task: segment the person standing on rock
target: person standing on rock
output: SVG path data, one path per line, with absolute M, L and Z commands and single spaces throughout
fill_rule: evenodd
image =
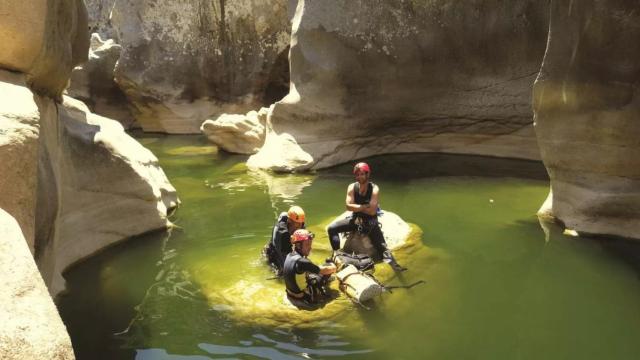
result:
M 282 272 L 282 268 L 284 264 L 285 258 L 291 250 L 291 236 L 296 230 L 305 228 L 305 213 L 301 207 L 297 206 L 291 206 L 288 211 L 280 214 L 277 219 L 272 231 L 272 235 L 270 241 L 265 246 L 263 251 L 269 263 L 274 269 L 279 277 Z
M 403 271 L 407 269 L 399 265 L 388 248 L 378 222 L 379 202 L 379 187 L 373 183 L 369 181 L 371 171 L 369 165 L 361 161 L 354 166 L 353 171 L 356 181 L 348 186 L 346 200 L 346 208 L 353 213 L 351 217 L 335 221 L 328 226 L 328 234 L 332 248 L 335 253 L 340 247 L 339 233 L 357 231 L 363 234 L 368 235 L 377 252 L 384 262 L 388 263 L 395 271 Z

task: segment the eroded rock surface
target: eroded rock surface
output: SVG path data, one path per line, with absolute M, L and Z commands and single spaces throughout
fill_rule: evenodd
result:
M 17 220 L 32 253 L 34 249 L 34 233 L 37 177 L 38 141 L 39 131 L 39 113 L 32 94 L 25 86 L 24 76 L 0 70 L 0 125 L 0 207 L 6 210 Z
M 54 304 L 42 279 L 17 221 L 8 213 L 0 208 L 0 273 L 4 274 L 0 278 L 0 317 L 2 321 L 0 325 L 0 358 L 7 360 L 40 359 L 65 360 L 74 358 L 71 342 Z
M 37 98 L 41 116 L 41 122 L 38 216 L 38 229 L 40 238 L 36 240 L 36 256 L 45 279 L 54 294 L 64 288 L 64 281 L 60 274 L 67 266 L 96 252 L 118 241 L 153 230 L 163 229 L 170 225 L 166 215 L 178 204 L 176 192 L 159 166 L 157 159 L 153 154 L 124 132 L 122 125 L 115 121 L 91 113 L 82 102 L 66 97 L 64 104 L 57 104 L 46 98 Z
M 583 233 L 615 235 L 640 239 L 640 91 L 638 87 L 640 79 L 640 26 L 640 14 L 635 2 L 607 0 L 585 2 L 553 1 L 551 3 L 551 19 L 549 39 L 543 65 L 534 87 L 535 128 L 543 160 L 551 179 L 552 195 L 539 212 L 561 220 L 567 227 Z
M 89 61 L 73 69 L 68 93 L 71 97 L 81 100 L 88 105 L 92 112 L 119 121 L 125 128 L 129 128 L 134 124 L 134 119 L 128 107 L 127 98 L 113 78 L 113 72 L 119 59 L 122 48 L 111 39 L 103 40 L 98 33 L 92 33 L 91 38 L 91 47 L 89 51 Z
M 289 167 L 298 169 L 326 167 L 358 158 L 387 153 L 436 152 L 475 154 L 530 159 L 540 159 L 532 124 L 531 106 L 531 86 L 539 69 L 544 52 L 547 33 L 548 8 L 546 3 L 532 0 L 509 1 L 485 0 L 454 2 L 443 0 L 426 2 L 408 1 L 310 1 L 300 0 L 293 21 L 290 58 L 292 86 L 289 95 L 274 107 L 270 121 L 264 149 L 270 156 L 255 155 L 252 165 L 263 168 L 282 168 L 278 154 L 287 154 L 290 144 L 278 136 L 287 133 L 309 157 L 308 162 Z
M 288 84 L 288 53 L 290 25 L 287 10 L 288 0 L 267 0 L 258 2 L 245 0 L 221 1 L 174 1 L 170 0 L 146 1 L 123 0 L 115 3 L 110 21 L 117 31 L 123 50 L 115 72 L 116 80 L 134 108 L 134 115 L 144 130 L 173 133 L 198 133 L 203 120 L 217 117 L 224 113 L 244 113 L 280 99 L 286 93 Z
M 87 59 L 88 49 L 87 16 L 86 9 L 82 0 L 34 0 L 30 1 L 16 0 L 3 0 L 0 4 L 0 42 L 3 48 L 0 54 L 0 68 L 25 73 L 31 89 L 41 94 L 59 98 L 66 85 L 72 69 L 78 64 Z
M 200 129 L 207 137 L 210 141 L 226 151 L 235 153 L 248 154 L 254 154 L 263 146 L 265 135 L 265 125 L 269 108 L 263 108 L 256 112 L 252 110 L 245 115 L 223 114 L 215 120 L 206 120 L 202 125 Z
M 88 105 L 92 112 L 119 121 L 126 128 L 130 128 L 134 122 L 133 116 L 129 110 L 126 97 L 114 80 L 114 70 L 121 53 L 121 47 L 111 39 L 103 40 L 98 33 L 92 33 L 91 38 L 91 46 L 89 52 L 89 58 L 87 62 L 75 68 L 71 74 L 70 85 L 67 91 L 70 96 L 81 100 Z

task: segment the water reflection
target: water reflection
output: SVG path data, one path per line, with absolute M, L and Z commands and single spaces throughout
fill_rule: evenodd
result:
M 295 203 L 297 198 L 302 194 L 304 189 L 311 186 L 316 178 L 315 174 L 276 174 L 260 170 L 247 169 L 243 164 L 240 166 L 236 166 L 225 172 L 224 176 L 216 182 L 205 180 L 205 185 L 212 189 L 221 189 L 230 194 L 242 192 L 251 187 L 258 187 L 264 189 L 269 196 L 272 207 L 276 213 L 282 209 L 286 208 Z

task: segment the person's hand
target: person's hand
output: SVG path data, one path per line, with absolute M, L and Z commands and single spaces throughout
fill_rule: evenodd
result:
M 336 272 L 337 269 L 335 265 L 334 264 L 330 264 L 330 265 L 320 267 L 320 274 L 323 275 L 328 275 Z

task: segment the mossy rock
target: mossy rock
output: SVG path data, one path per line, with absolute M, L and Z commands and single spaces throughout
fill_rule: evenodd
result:
M 358 306 L 338 290 L 338 282 L 334 281 L 331 286 L 332 294 L 336 297 L 322 306 L 312 309 L 298 309 L 286 299 L 283 279 L 267 280 L 272 275 L 266 263 L 260 265 L 259 274 L 253 274 L 250 270 L 240 274 L 235 282 L 232 278 L 225 284 L 210 281 L 205 278 L 196 279 L 200 284 L 210 306 L 213 310 L 225 313 L 232 320 L 242 324 L 287 328 L 313 328 L 329 326 L 339 317 L 341 322 L 346 320 L 357 322 L 362 321 Z M 428 261 L 429 251 L 422 243 L 422 230 L 416 226 L 405 223 L 407 230 L 402 240 L 394 243 L 395 255 L 399 262 L 411 269 L 412 264 Z M 415 281 L 410 271 L 398 275 L 386 263 L 376 263 L 375 278 L 384 283 L 391 282 L 410 283 Z M 320 233 L 314 244 L 314 249 L 310 257 L 316 263 L 322 263 L 330 254 L 326 232 L 324 236 L 325 247 L 318 246 L 324 240 Z M 383 297 L 391 295 L 384 294 L 373 300 L 368 306 L 386 306 Z M 319 228 L 324 228 L 330 222 L 328 221 Z M 393 297 L 406 296 L 399 293 Z

